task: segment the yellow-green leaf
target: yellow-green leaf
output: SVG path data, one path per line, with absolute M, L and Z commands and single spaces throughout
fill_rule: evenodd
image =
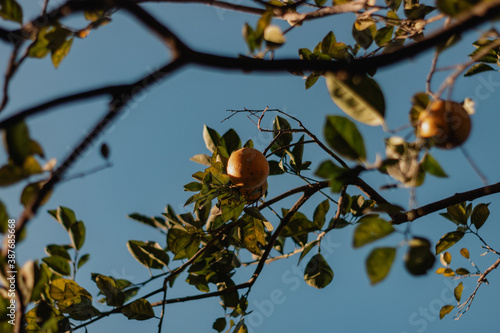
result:
M 329 93 L 332 100 L 341 110 L 354 119 L 368 125 L 375 126 L 384 124 L 385 106 L 385 100 L 382 91 L 376 81 L 366 75 L 353 75 L 343 72 L 337 73 L 326 73 L 326 82 Z
M 454 309 L 454 306 L 452 305 L 446 305 L 442 307 L 439 314 L 440 318 L 441 319 L 448 314 Z
M 378 283 L 385 279 L 388 274 L 389 273 L 395 258 L 396 253 L 396 249 L 392 247 L 383 247 L 374 249 L 369 255 L 366 261 L 366 270 L 371 284 L 373 285 Z
M 367 215 L 358 220 L 358 225 L 354 231 L 353 246 L 357 248 L 374 241 L 384 237 L 390 234 L 395 230 L 393 226 L 388 222 L 381 218 L 376 215 Z

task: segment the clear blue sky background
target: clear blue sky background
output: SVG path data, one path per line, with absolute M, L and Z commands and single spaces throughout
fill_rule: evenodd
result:
M 148 91 L 131 105 L 126 113 L 101 138 L 110 145 L 113 167 L 90 176 L 63 183 L 29 226 L 27 239 L 18 247 L 19 262 L 43 257 L 46 244 L 70 242 L 65 231 L 45 211 L 63 205 L 72 208 L 87 227 L 87 241 L 82 251 L 90 253 L 93 258 L 78 272 L 77 281 L 95 296 L 98 291 L 89 274 L 94 272 L 138 282 L 148 279 L 148 271 L 133 259 L 126 247 L 127 240 L 154 240 L 165 246 L 165 237 L 126 218 L 129 213 L 138 212 L 148 215 L 159 215 L 168 203 L 179 213 L 187 212 L 183 205 L 189 194 L 183 191 L 183 185 L 191 181 L 191 174 L 204 168 L 188 160 L 195 154 L 207 152 L 202 137 L 203 123 L 223 133 L 230 128 L 236 129 L 243 140 L 253 139 L 257 148 L 262 149 L 270 142 L 270 136 L 258 132 L 255 125 L 243 116 L 221 123 L 227 115 L 226 109 L 277 107 L 300 118 L 311 131 L 321 134 L 326 115 L 343 114 L 329 99 L 323 79 L 306 92 L 301 78 L 285 74 L 244 74 L 189 67 Z M 485 333 L 497 330 L 499 295 L 498 272 L 489 275 L 491 284 L 482 286 L 470 311 L 458 322 L 450 316 L 440 321 L 437 314 L 443 304 L 453 304 L 453 288 L 458 282 L 432 273 L 422 278 L 411 277 L 404 269 L 402 262 L 404 248 L 400 249 L 389 277 L 377 286 L 370 286 L 364 270 L 364 260 L 374 244 L 355 251 L 351 246 L 353 227 L 329 233 L 322 252 L 335 272 L 333 283 L 323 290 L 316 290 L 302 281 L 303 265 L 297 268 L 296 256 L 267 266 L 252 289 L 248 308 L 254 311 L 246 320 L 251 332 L 404 332 L 469 332 L 480 327 Z M 54 69 L 49 59 L 27 61 L 12 83 L 11 102 L 2 117 L 55 97 L 108 84 L 133 81 L 165 63 L 169 55 L 161 43 L 127 15 L 116 13 L 111 24 L 94 31 L 84 40 L 75 40 L 71 52 L 58 69 Z M 190 45 L 202 50 L 234 56 L 247 51 L 240 32 L 244 22 L 255 24 L 257 17 L 198 5 L 149 4 L 145 7 Z M 458 81 L 453 96 L 457 101 L 469 96 L 477 102 L 477 113 L 473 118 L 473 132 L 465 147 L 492 183 L 498 178 L 498 86 L 484 84 L 489 80 L 500 82 L 495 72 Z M 62 159 L 106 110 L 106 99 L 97 99 L 55 109 L 50 113 L 28 120 L 32 136 L 42 143 L 48 157 Z M 391 129 L 407 124 L 411 95 L 423 89 L 432 53 L 427 54 L 381 71 L 375 76 L 386 96 L 388 125 Z M 433 152 L 451 178 L 443 180 L 431 177 L 417 192 L 417 204 L 422 205 L 459 192 L 482 186 L 481 182 L 459 150 Z M 224 315 L 217 298 L 171 305 L 166 308 L 164 332 L 210 331 L 213 320 Z M 332 28 L 339 41 L 351 42 L 350 31 L 353 14 L 308 23 L 287 35 L 289 45 L 277 52 L 277 57 L 295 57 L 299 47 L 313 48 Z M 89 332 L 157 331 L 157 320 L 129 321 L 119 314 L 88 326 Z M 434 245 L 441 236 L 454 229 L 454 225 L 436 214 L 412 222 L 411 232 L 429 238 Z M 469 234 L 451 250 L 454 267 L 462 266 L 472 270 L 458 253 L 459 247 L 468 247 L 475 262 L 483 270 L 497 259 L 491 254 L 481 257 L 480 243 Z M 490 246 L 498 247 L 500 205 L 494 202 L 496 195 L 475 202 L 492 202 L 490 219 L 480 231 Z M 360 125 L 371 161 L 383 151 L 383 139 L 389 135 L 381 129 Z M 438 65 L 446 66 L 465 61 L 477 36 L 474 32 L 466 35 L 461 44 L 443 56 Z M 99 142 L 88 150 L 69 174 L 75 174 L 103 164 L 98 152 Z M 0 191 L 12 217 L 17 217 L 23 209 L 18 200 L 22 184 Z M 289 175 L 270 179 L 270 198 L 302 183 Z M 183 275 L 169 292 L 168 298 L 197 294 L 196 288 L 185 285 Z M 408 190 L 383 191 L 384 196 L 403 206 L 408 207 Z M 366 181 L 376 188 L 391 181 L 377 174 L 366 174 Z M 306 149 L 306 157 L 317 164 L 327 158 L 319 149 Z M 475 278 L 463 280 L 465 298 L 475 287 Z M 324 199 L 318 197 L 301 210 L 311 217 L 314 206 Z M 237 275 L 238 283 L 250 279 L 253 267 Z M 0 44 L 3 72 L 10 49 Z M 399 235 L 375 244 L 395 245 L 403 238 Z M 41 9 L 33 4 L 25 14 L 31 18 Z M 294 201 L 287 201 L 274 208 L 289 207 Z M 69 20 L 67 24 L 82 24 L 82 20 Z M 159 286 L 140 290 L 139 296 Z M 435 76 L 435 89 L 443 76 Z M 103 311 L 107 309 L 96 302 L 96 306 Z M 0 161 L 7 159 L 2 150 Z

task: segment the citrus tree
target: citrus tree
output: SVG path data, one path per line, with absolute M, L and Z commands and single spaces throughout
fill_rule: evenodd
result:
M 170 304 L 211 299 L 223 309 L 210 327 L 219 332 L 248 332 L 246 320 L 253 310 L 248 299 L 262 272 L 280 260 L 294 260 L 303 266 L 303 280 L 312 287 L 322 289 L 334 282 L 334 268 L 321 250 L 327 236 L 348 228 L 353 248 L 370 248 L 362 265 L 372 286 L 387 279 L 394 265 L 402 264 L 409 275 L 439 274 L 456 282 L 453 288 L 454 301 L 439 308 L 440 319 L 450 313 L 457 319 L 469 310 L 478 290 L 500 263 L 496 246 L 480 232 L 490 214 L 488 199 L 500 191 L 500 183 L 489 183 L 480 166 L 464 149 L 474 125 L 474 96 L 453 96 L 454 86 L 484 72 L 496 71 L 500 52 L 500 38 L 493 21 L 500 13 L 500 1 L 439 0 L 429 4 L 413 0 L 380 2 L 370 0 L 336 1 L 250 1 L 237 4 L 223 1 L 188 1 L 245 14 L 241 26 L 247 53 L 226 55 L 198 50 L 179 36 L 147 6 L 147 0 L 83 0 L 51 4 L 46 0 L 34 18 L 27 18 L 20 3 L 13 0 L 1 0 L 0 12 L 4 25 L 0 30 L 0 39 L 10 50 L 4 77 L 1 110 L 8 109 L 15 79 L 27 64 L 49 56 L 55 69 L 72 56 L 71 50 L 90 34 L 99 34 L 115 16 L 126 12 L 170 51 L 163 66 L 148 71 L 135 80 L 86 89 L 38 103 L 31 107 L 2 113 L 0 121 L 4 141 L 0 179 L 1 188 L 14 188 L 23 208 L 19 211 L 0 201 L 0 230 L 4 236 L 1 251 L 0 327 L 2 332 L 51 332 L 84 331 L 111 316 L 123 316 L 133 321 L 156 320 L 160 332 Z M 332 112 L 324 120 L 321 133 L 309 129 L 305 121 L 315 110 L 299 115 L 279 108 L 231 109 L 228 119 L 240 121 L 252 120 L 253 132 L 270 134 L 262 149 L 233 129 L 224 131 L 205 125 L 201 136 L 207 149 L 190 158 L 200 166 L 183 188 L 191 194 L 186 201 L 171 203 L 154 215 L 131 210 L 128 218 L 154 231 L 155 241 L 138 238 L 127 241 L 128 253 L 150 273 L 149 279 L 139 282 L 95 272 L 90 275 L 97 291 L 93 294 L 81 285 L 86 278 L 77 271 L 103 258 L 89 257 L 85 223 L 77 217 L 82 213 L 50 200 L 60 184 L 78 176 L 90 177 L 111 165 L 110 145 L 100 144 L 100 153 L 105 165 L 74 176 L 69 171 L 145 91 L 193 65 L 224 71 L 288 73 L 291 81 L 304 77 L 306 90 L 325 81 L 329 97 L 342 112 Z M 33 135 L 27 121 L 51 110 L 106 96 L 107 111 L 61 161 L 46 155 L 45 137 Z M 408 119 L 403 129 L 391 129 L 387 106 L 394 94 L 383 94 L 384 82 L 377 82 L 378 72 L 429 52 L 434 51 L 421 91 L 400 90 L 412 103 L 404 112 Z M 484 184 L 454 194 L 441 187 L 436 200 L 417 206 L 417 191 L 436 179 L 448 177 L 438 158 L 440 149 L 461 154 Z M 47 241 L 45 253 L 19 264 L 17 246 L 30 241 L 29 226 L 44 216 L 51 216 L 69 236 L 58 244 Z M 340 39 L 336 31 L 306 37 L 316 46 L 296 49 L 296 56 L 287 58 L 280 55 L 291 32 L 304 30 L 311 22 L 335 18 L 350 13 L 342 28 L 350 30 L 350 38 Z M 449 221 L 449 231 L 443 234 L 422 234 L 409 227 L 429 216 L 438 214 Z M 438 67 L 438 60 L 456 48 L 464 34 L 473 29 L 474 41 L 467 52 L 459 55 L 459 63 Z M 466 236 L 488 255 L 489 265 L 480 269 L 468 248 L 459 245 Z M 384 135 L 383 147 L 373 159 L 366 150 L 372 138 Z M 386 197 L 388 188 L 411 195 L 405 205 Z M 275 179 L 293 179 L 302 182 L 300 186 L 272 188 Z M 189 295 L 171 297 L 179 285 L 191 287 Z M 467 260 L 469 266 L 456 265 L 451 253 Z M 369 184 L 375 176 L 385 184 L 377 188 Z M 162 7 L 178 1 L 159 1 Z M 181 204 L 190 211 L 173 208 Z M 450 178 L 445 181 L 456 184 L 459 180 Z M 465 282 L 472 291 L 463 292 Z

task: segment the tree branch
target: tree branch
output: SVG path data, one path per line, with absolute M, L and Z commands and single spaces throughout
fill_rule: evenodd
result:
M 393 224 L 399 224 L 413 221 L 421 217 L 435 212 L 465 201 L 471 201 L 475 199 L 500 192 L 500 182 L 494 184 L 461 193 L 457 193 L 449 197 L 409 211 L 395 215 L 390 222 Z

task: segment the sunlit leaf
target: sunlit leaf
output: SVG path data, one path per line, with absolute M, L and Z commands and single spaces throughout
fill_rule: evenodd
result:
M 468 249 L 464 248 L 463 247 L 460 251 L 460 253 L 464 258 L 469 259 L 470 257 L 470 255 Z
M 216 149 L 217 147 L 220 143 L 220 135 L 214 130 L 204 125 L 203 132 L 203 136 L 207 149 L 213 153 Z
M 454 309 L 454 306 L 452 305 L 444 305 L 440 310 L 439 316 L 440 318 L 441 319 L 448 314 Z
M 261 220 L 255 218 L 248 215 L 241 220 L 241 224 L 239 230 L 239 237 L 241 241 L 247 250 L 256 255 L 261 255 L 261 248 L 266 245 L 265 232 L 263 225 Z
M 359 220 L 356 228 L 354 232 L 353 242 L 353 246 L 357 248 L 367 244 L 384 237 L 390 234 L 395 230 L 393 226 L 388 222 L 381 218 L 376 215 L 366 215 Z
M 486 64 L 482 63 L 477 63 L 479 64 L 474 64 L 464 75 L 465 77 L 470 76 L 472 76 L 482 72 L 489 71 L 496 71 L 492 67 Z
M 378 84 L 371 78 L 365 75 L 351 75 L 342 72 L 337 74 L 331 73 L 326 73 L 326 83 L 331 98 L 336 105 L 349 116 L 358 121 L 368 125 L 375 126 L 384 124 L 385 106 L 384 96 Z
M 489 207 L 488 209 L 489 204 L 480 203 L 474 207 L 471 217 L 471 221 L 476 228 L 478 229 L 482 227 L 488 218 L 490 214 Z
M 456 243 L 464 236 L 464 232 L 460 231 L 455 231 L 446 234 L 437 242 L 436 247 L 436 254 L 438 254 L 446 250 L 452 246 Z
M 121 289 L 113 278 L 103 275 L 97 274 L 95 277 L 95 281 L 97 286 L 102 294 L 106 297 L 106 304 L 110 306 L 122 306 L 125 300 L 125 297 Z

